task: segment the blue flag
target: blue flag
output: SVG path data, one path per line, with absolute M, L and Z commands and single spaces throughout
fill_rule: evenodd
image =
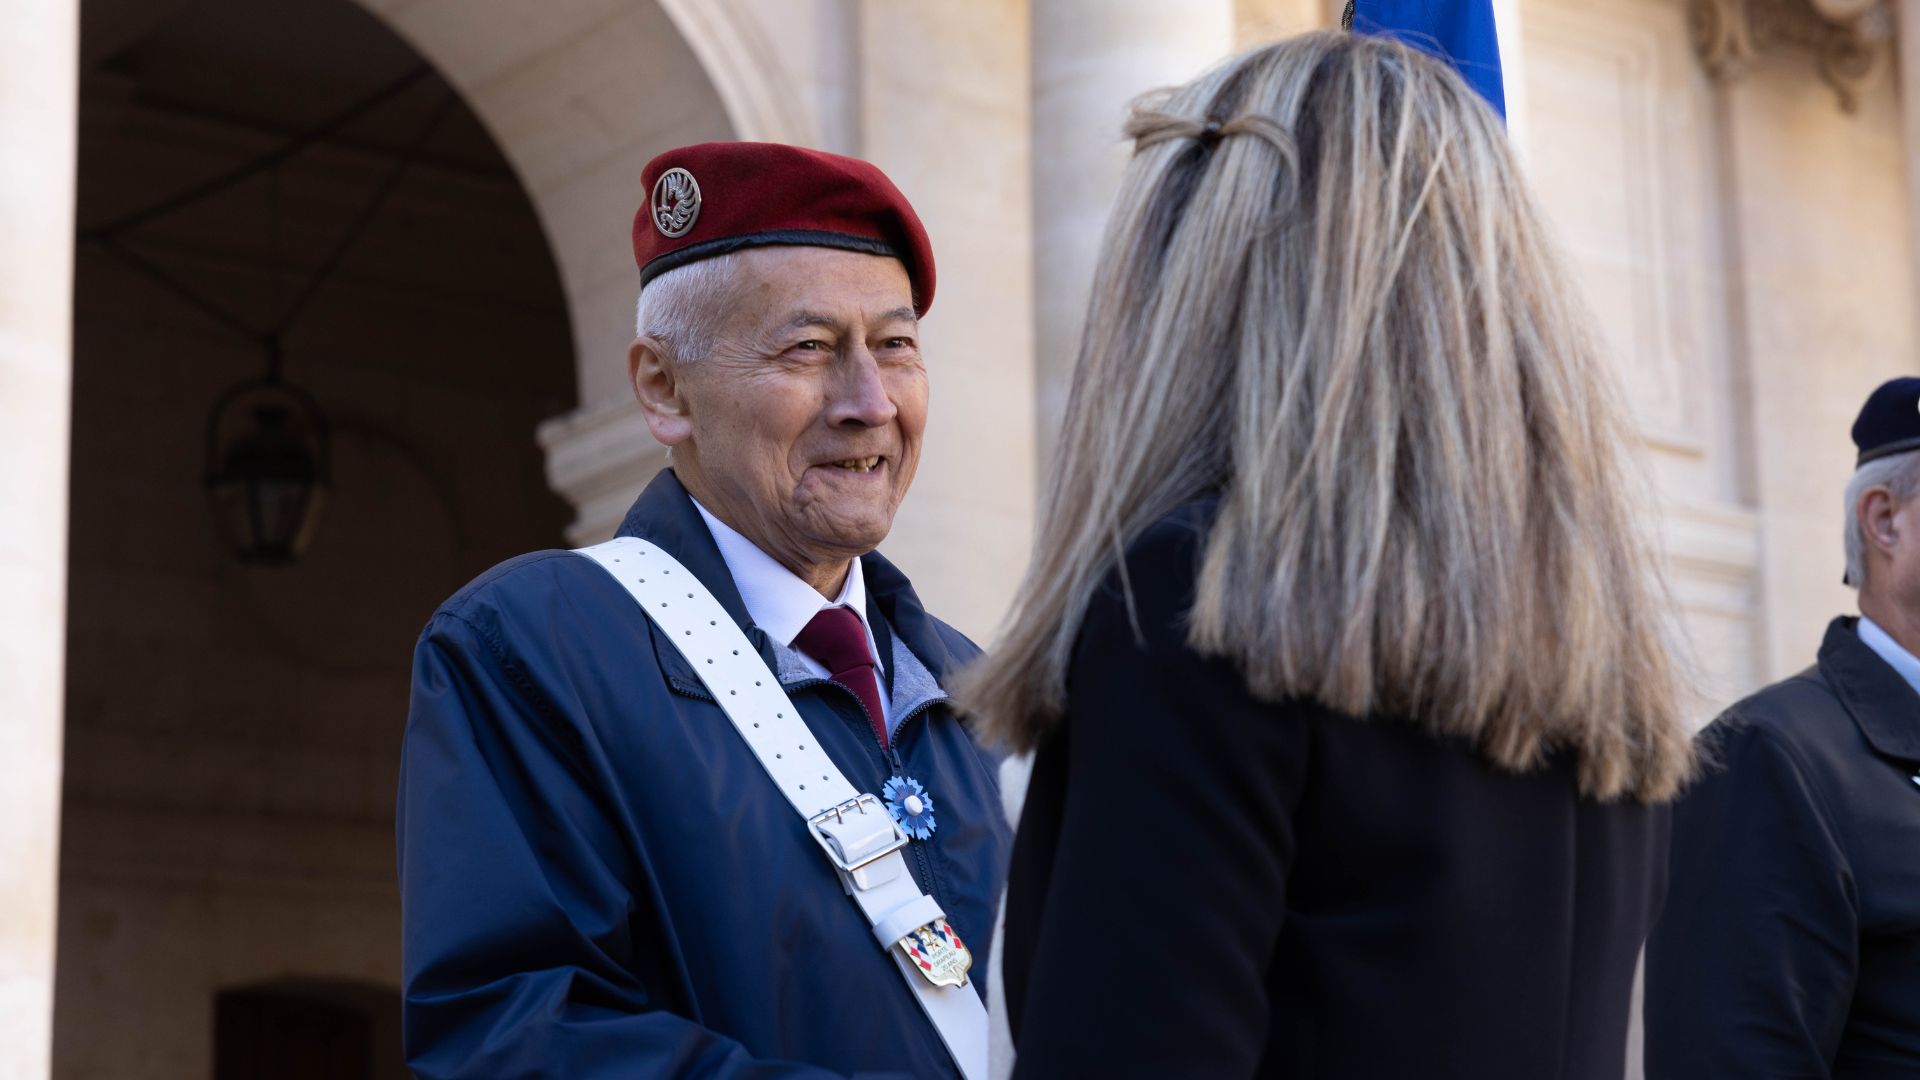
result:
M 1353 0 L 1353 32 L 1393 37 L 1449 61 L 1471 86 L 1484 97 L 1504 119 L 1505 103 L 1501 63 L 1492 0 Z

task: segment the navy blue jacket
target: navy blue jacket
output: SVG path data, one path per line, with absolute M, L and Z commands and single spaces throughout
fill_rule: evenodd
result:
M 819 849 L 691 668 L 619 585 L 591 560 L 561 550 L 522 555 L 479 576 L 432 616 L 417 647 L 398 803 L 399 870 L 404 920 L 404 1024 L 407 1060 L 421 1080 L 606 1077 L 821 1078 L 838 1075 L 957 1076 L 949 1054 Z M 908 849 L 907 865 L 973 947 L 982 973 L 1009 843 L 994 766 L 948 706 L 941 683 L 979 650 L 922 608 L 905 576 L 876 553 L 862 561 L 898 724 L 891 752 L 881 747 L 853 693 L 811 674 L 752 624 L 708 530 L 675 475 L 664 470 L 636 502 L 619 533 L 647 538 L 683 562 L 721 601 L 779 677 L 821 745 L 857 789 L 874 792 L 897 771 L 921 780 L 934 800 L 939 831 Z
M 1649 1079 L 1920 1078 L 1920 694 L 1858 637 L 1856 619 L 1832 622 L 1814 667 L 1736 704 L 1699 737 L 1708 772 L 1675 809 L 1672 892 L 1648 944 L 1646 969 L 1647 1075 Z

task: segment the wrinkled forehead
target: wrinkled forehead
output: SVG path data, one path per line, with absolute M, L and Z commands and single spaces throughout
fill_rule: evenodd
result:
M 893 257 L 808 246 L 778 246 L 751 249 L 735 253 L 727 323 L 731 331 L 760 334 L 775 333 L 791 325 L 826 324 L 846 329 L 874 330 L 886 324 L 915 324 L 912 284 L 904 265 Z

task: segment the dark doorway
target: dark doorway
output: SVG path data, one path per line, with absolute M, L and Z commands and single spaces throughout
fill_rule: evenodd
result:
M 66 750 L 53 1075 L 192 1080 L 233 1076 L 379 1078 L 400 1067 L 397 1045 L 381 1048 L 396 1001 L 314 993 L 314 983 L 393 986 L 399 979 L 399 917 L 393 874 L 392 806 L 414 639 L 435 605 L 489 565 L 516 553 L 561 544 L 571 509 L 548 488 L 534 427 L 576 405 L 569 309 L 539 220 L 511 165 L 456 90 L 387 26 L 349 0 L 84 0 L 77 223 Z M 225 389 L 263 375 L 270 365 L 315 402 L 330 432 L 325 505 L 297 562 L 242 561 L 209 496 L 208 420 Z
M 406 1076 L 400 1061 L 397 1030 L 398 998 L 392 990 L 347 983 L 287 982 L 220 992 L 217 999 L 214 1080 L 386 1080 Z

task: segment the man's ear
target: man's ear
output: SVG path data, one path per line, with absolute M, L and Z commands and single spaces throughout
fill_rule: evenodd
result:
M 1897 517 L 1898 508 L 1891 493 L 1885 487 L 1873 487 L 1863 494 L 1856 510 L 1863 537 L 1867 545 L 1884 553 L 1890 553 L 1900 540 L 1900 529 Z
M 662 343 L 649 337 L 639 337 L 630 345 L 628 357 L 630 382 L 651 433 L 658 442 L 669 447 L 677 446 L 691 437 L 692 427 L 677 368 L 669 353 Z

